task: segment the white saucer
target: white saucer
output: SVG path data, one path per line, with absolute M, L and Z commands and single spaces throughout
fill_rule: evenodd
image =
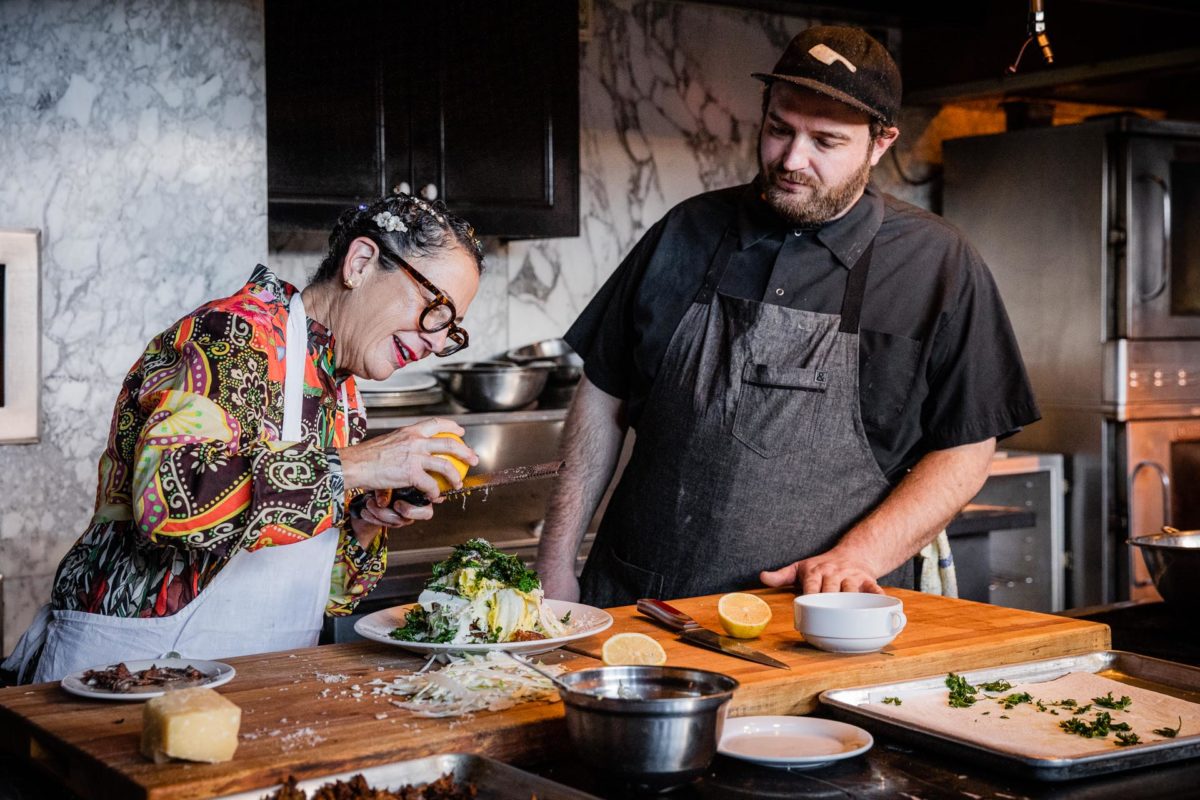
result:
M 750 716 L 726 719 L 717 751 L 724 755 L 771 767 L 799 769 L 811 769 L 836 761 L 858 756 L 873 747 L 873 738 L 868 732 L 856 726 L 841 722 L 819 718 L 786 716 Z

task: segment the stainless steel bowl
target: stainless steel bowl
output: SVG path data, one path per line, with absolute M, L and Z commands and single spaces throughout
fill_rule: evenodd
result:
M 576 752 L 599 772 L 635 789 L 657 791 L 687 783 L 703 775 L 715 754 L 730 699 L 739 682 L 729 676 L 709 671 L 668 667 L 628 666 L 587 669 L 561 676 L 569 691 L 563 693 L 568 733 Z
M 549 369 L 545 367 L 531 366 L 521 366 L 495 361 L 454 364 L 433 369 L 432 374 L 446 393 L 466 408 L 473 411 L 506 411 L 519 409 L 535 401 L 546 385 Z
M 1200 530 L 1181 531 L 1165 526 L 1160 533 L 1131 538 L 1127 543 L 1140 549 L 1145 563 L 1158 591 L 1167 602 L 1200 610 Z
M 506 360 L 522 365 L 538 362 L 548 362 L 553 365 L 549 378 L 550 385 L 568 385 L 578 381 L 582 375 L 583 361 L 562 338 L 544 340 L 508 351 L 503 355 Z

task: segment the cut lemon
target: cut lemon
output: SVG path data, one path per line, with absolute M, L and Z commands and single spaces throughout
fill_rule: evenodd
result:
M 746 593 L 730 593 L 721 597 L 718 603 L 718 612 L 721 625 L 728 634 L 736 638 L 754 638 L 760 635 L 771 620 L 772 612 L 769 605 L 758 596 Z
M 444 459 L 450 462 L 458 472 L 460 479 L 466 476 L 469 469 L 469 465 L 451 454 L 445 453 L 434 453 L 439 457 Z M 449 491 L 454 488 L 450 483 L 442 474 L 435 472 L 431 472 L 437 483 L 439 491 L 443 493 Z M 465 444 L 460 436 L 447 432 L 434 434 L 432 438 L 444 438 L 453 439 Z
M 656 640 L 645 634 L 632 632 L 614 634 L 604 642 L 601 653 L 603 663 L 607 665 L 645 665 L 658 666 L 666 663 L 666 652 Z

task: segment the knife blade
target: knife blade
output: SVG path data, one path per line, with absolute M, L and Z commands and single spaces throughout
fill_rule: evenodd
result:
M 727 655 L 778 668 L 791 670 L 788 664 L 751 648 L 732 638 L 704 628 L 688 615 L 663 601 L 649 598 L 645 598 L 637 600 L 637 609 L 656 621 L 673 630 L 679 632 L 681 640 L 692 645 L 708 648 Z
M 488 490 L 494 487 L 557 476 L 564 464 L 563 460 L 538 464 L 518 466 L 464 477 L 462 487 L 444 492 L 440 495 L 447 499 L 458 498 L 479 490 Z M 376 503 L 382 506 L 388 505 L 394 500 L 399 499 L 420 507 L 431 503 L 424 493 L 414 487 L 405 487 L 401 489 L 389 490 L 376 490 Z
M 707 648 L 725 654 L 776 668 L 790 669 L 789 665 L 772 657 L 748 647 L 731 637 L 719 634 L 701 627 L 680 632 L 680 638 L 687 643 Z

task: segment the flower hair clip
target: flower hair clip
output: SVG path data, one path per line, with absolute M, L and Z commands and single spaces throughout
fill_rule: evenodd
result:
M 387 211 L 384 211 L 374 216 L 373 220 L 380 229 L 387 232 L 399 231 L 404 232 L 409 231 L 404 222 L 398 216 L 394 215 Z

